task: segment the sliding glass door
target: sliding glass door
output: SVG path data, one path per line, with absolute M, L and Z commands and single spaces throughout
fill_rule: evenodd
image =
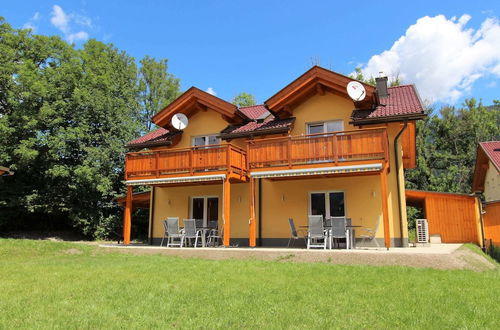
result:
M 207 226 L 209 221 L 218 221 L 219 201 L 218 197 L 206 196 L 201 196 L 199 197 L 192 197 L 191 202 L 190 217 L 199 220 L 203 220 L 203 226 Z
M 311 192 L 309 195 L 309 215 L 321 215 L 326 218 L 331 217 L 341 217 L 346 216 L 345 209 L 345 196 L 344 192 L 338 191 L 330 191 L 326 192 Z

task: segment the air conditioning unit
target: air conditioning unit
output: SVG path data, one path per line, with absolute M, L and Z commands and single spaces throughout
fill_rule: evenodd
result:
M 428 223 L 426 219 L 416 219 L 416 235 L 417 243 L 428 243 L 429 241 L 429 236 Z

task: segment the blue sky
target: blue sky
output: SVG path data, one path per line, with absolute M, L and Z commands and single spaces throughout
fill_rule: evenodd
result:
M 264 101 L 316 63 L 337 72 L 348 74 L 359 65 L 367 75 L 377 75 L 380 70 L 391 76 L 399 75 L 405 83 L 415 83 L 423 98 L 433 102 L 452 104 L 460 104 L 465 97 L 481 97 L 486 105 L 500 98 L 500 1 L 338 1 L 89 1 L 37 1 L 25 0 L 4 2 L 0 15 L 15 27 L 32 27 L 39 34 L 56 34 L 80 46 L 88 38 L 109 42 L 138 59 L 148 55 L 158 58 L 168 58 L 170 71 L 181 79 L 182 88 L 186 89 L 193 85 L 205 90 L 211 89 L 221 98 L 229 100 L 242 91 L 254 94 L 259 102 Z

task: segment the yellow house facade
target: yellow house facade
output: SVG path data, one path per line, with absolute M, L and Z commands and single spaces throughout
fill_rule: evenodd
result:
M 131 209 L 133 205 L 133 187 L 143 185 L 151 186 L 149 234 L 151 244 L 159 244 L 164 234 L 163 220 L 170 216 L 185 219 L 197 219 L 205 225 L 211 221 L 217 221 L 224 234 L 224 245 L 255 246 L 285 246 L 290 236 L 289 218 L 293 219 L 297 228 L 307 225 L 308 215 L 319 214 L 325 217 L 347 217 L 356 229 L 357 237 L 363 228 L 375 229 L 377 244 L 388 246 L 406 246 L 408 239 L 404 182 L 404 169 L 415 167 L 415 121 L 424 117 L 423 108 L 414 85 L 387 88 L 385 80 L 379 78 L 377 88 L 363 84 L 366 95 L 359 101 L 352 100 L 345 90 L 352 79 L 319 67 L 313 67 L 270 98 L 262 105 L 240 108 L 192 87 L 152 119 L 161 128 L 129 143 L 128 147 L 133 151 L 127 154 L 125 169 L 128 191 L 124 219 L 124 242 L 129 243 L 130 236 Z M 189 118 L 186 129 L 176 130 L 171 124 L 171 117 L 181 112 Z

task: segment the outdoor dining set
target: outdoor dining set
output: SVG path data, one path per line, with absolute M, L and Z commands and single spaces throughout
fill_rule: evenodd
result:
M 364 233 L 359 236 L 363 243 L 366 239 L 373 240 L 378 247 L 375 236 L 380 219 L 374 228 L 363 228 L 363 226 L 353 225 L 350 218 L 342 217 L 324 217 L 321 215 L 308 215 L 308 225 L 299 226 L 299 230 L 296 229 L 295 224 L 292 218 L 288 219 L 291 233 L 288 243 L 288 247 L 293 246 L 296 240 L 304 239 L 307 249 L 314 248 L 320 248 L 327 249 L 338 248 L 343 244 L 346 249 L 354 249 L 356 246 L 355 233 L 355 229 L 359 227 L 363 229 Z
M 179 225 L 179 217 L 169 217 L 163 221 L 164 229 L 164 235 L 160 245 L 163 246 L 165 238 L 167 242 L 167 247 L 175 246 L 180 247 L 184 247 L 190 245 L 194 247 L 207 247 L 211 246 L 214 247 L 219 246 L 222 240 L 223 231 L 218 231 L 217 221 L 209 221 L 205 227 L 203 224 L 203 220 L 189 219 L 183 219 L 184 226 L 182 229 Z

